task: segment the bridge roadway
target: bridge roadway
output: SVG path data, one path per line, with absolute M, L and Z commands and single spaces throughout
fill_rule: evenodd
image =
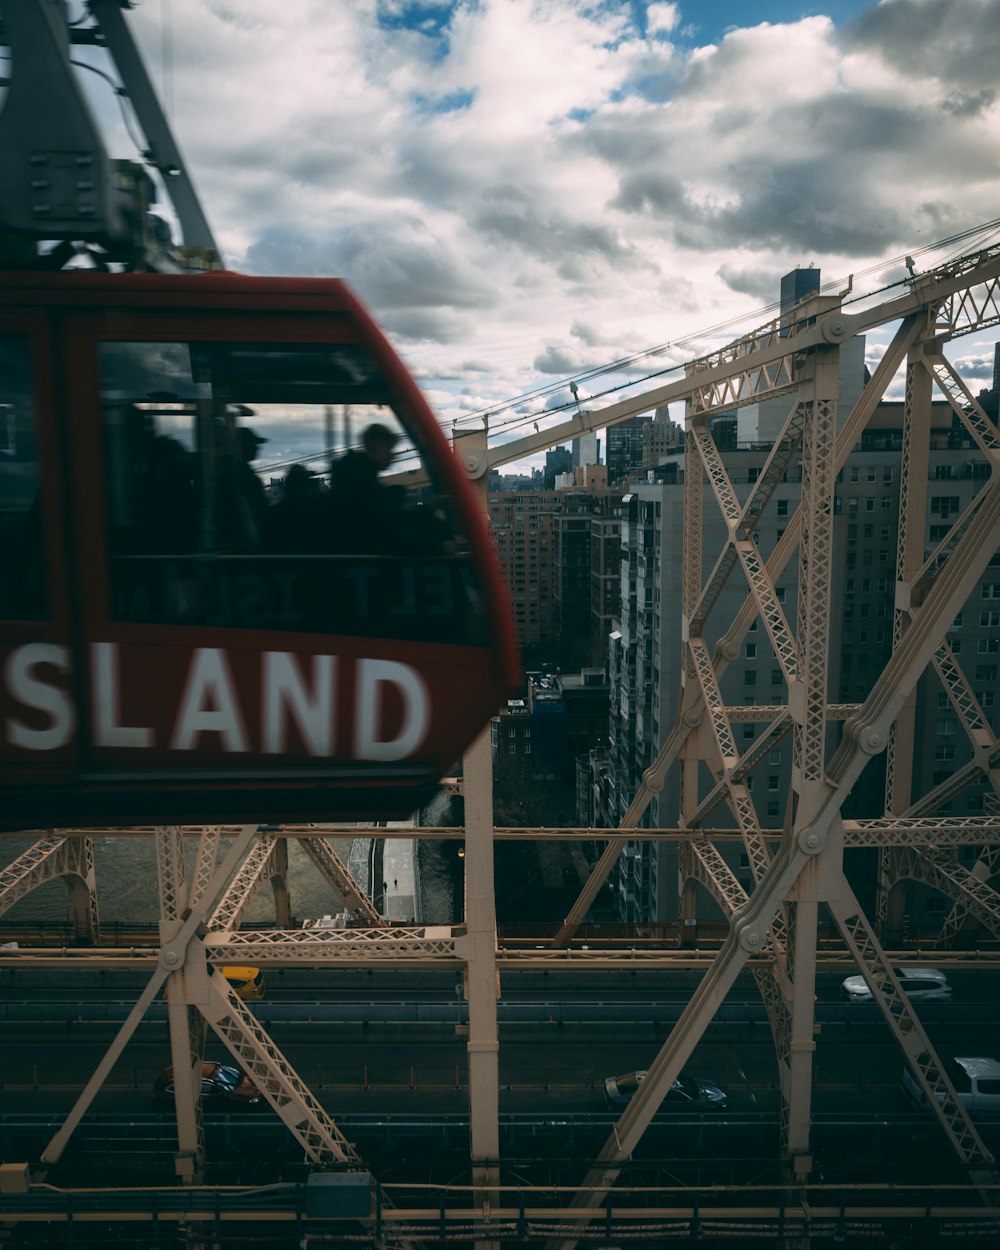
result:
M 401 1111 L 448 1111 L 465 1110 L 465 1008 L 451 974 L 419 972 L 420 985 L 401 987 L 390 972 L 300 968 L 268 971 L 268 998 L 252 1007 L 279 1047 L 330 1110 Z M 682 1009 L 697 973 L 671 975 L 643 973 L 631 978 L 602 973 L 526 974 L 505 978 L 500 1003 L 502 1111 L 602 1111 L 604 1077 L 647 1066 Z M 70 1104 L 126 1016 L 144 979 L 136 974 L 52 971 L 0 974 L 2 1111 L 55 1111 Z M 900 1056 L 875 1006 L 843 1002 L 839 994 L 840 973 L 825 972 L 818 980 L 816 1110 L 903 1111 L 907 1106 L 899 1089 Z M 728 1089 L 733 1110 L 770 1113 L 777 1108 L 776 1066 L 766 1017 L 750 977 L 737 983 L 687 1066 Z M 950 1003 L 924 1005 L 919 1015 L 940 1052 L 996 1055 L 1000 972 L 978 970 L 952 976 L 956 998 Z M 99 1096 L 98 1111 L 145 1110 L 148 1089 L 169 1058 L 165 1005 L 156 1001 Z M 207 1057 L 225 1058 L 223 1046 L 209 1035 Z
M 400 1185 L 395 1202 L 417 1181 L 446 1187 L 464 1174 L 468 1158 L 468 1098 L 462 1012 L 451 973 L 413 972 L 404 989 L 389 970 L 268 969 L 268 995 L 253 1007 L 277 1043 L 379 1177 Z M 615 1120 L 602 1099 L 604 1077 L 648 1064 L 700 975 L 693 970 L 681 973 L 526 973 L 504 976 L 501 1004 L 501 1176 L 512 1185 L 573 1187 Z M 928 1201 L 929 1186 L 967 1184 L 933 1122 L 912 1110 L 900 1091 L 901 1058 L 875 1008 L 841 1002 L 838 991 L 843 969 L 820 974 L 814 1122 L 819 1184 L 838 1187 L 833 1201 L 869 1201 L 860 1185 L 890 1185 L 898 1203 Z M 742 978 L 693 1055 L 688 1069 L 723 1084 L 731 1098 L 726 1113 L 691 1117 L 662 1112 L 624 1173 L 622 1184 L 636 1192 L 651 1186 L 662 1198 L 674 1185 L 723 1191 L 726 1186 L 776 1184 L 779 1101 L 772 1044 L 751 977 Z M 5 1158 L 35 1158 L 86 1081 L 144 980 L 140 974 L 57 970 L 0 974 L 0 1153 Z M 152 1114 L 148 1089 L 170 1055 L 161 1003 L 155 1003 L 49 1181 L 62 1185 L 171 1184 L 176 1139 L 170 1113 Z M 228 1114 L 207 1114 L 208 1184 L 268 1185 L 303 1182 L 301 1153 L 268 1106 Z M 996 1054 L 999 971 L 977 969 L 953 974 L 954 1002 L 924 1007 L 920 1016 L 941 1052 Z M 991 1148 L 1000 1150 L 1000 1123 L 982 1127 Z M 207 1057 L 226 1059 L 222 1045 L 209 1036 Z M 410 1195 L 412 1206 L 427 1207 L 425 1192 Z

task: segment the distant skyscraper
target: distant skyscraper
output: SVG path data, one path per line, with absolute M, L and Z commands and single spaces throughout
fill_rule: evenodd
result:
M 589 432 L 572 441 L 572 458 L 573 468 L 599 464 L 598 438 L 595 432 Z
M 627 476 L 631 471 L 641 469 L 643 464 L 643 437 L 645 429 L 652 421 L 651 414 L 643 414 L 607 427 L 606 434 L 606 457 L 609 484 L 614 483 Z
M 546 452 L 544 476 L 544 489 L 549 490 L 554 488 L 555 480 L 557 476 L 571 471 L 574 463 L 571 450 L 563 446 L 559 446 Z
M 795 304 L 809 295 L 817 293 L 820 287 L 820 269 L 813 267 L 805 269 L 797 268 L 782 277 L 780 285 L 780 309 L 783 316 Z M 787 327 L 781 329 L 780 336 L 784 338 L 788 335 Z

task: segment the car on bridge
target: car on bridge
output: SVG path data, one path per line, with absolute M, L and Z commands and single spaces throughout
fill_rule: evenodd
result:
M 1000 1061 L 994 1058 L 982 1057 L 956 1057 L 943 1062 L 943 1068 L 955 1091 L 958 1100 L 972 1113 L 1000 1113 Z M 903 1069 L 902 1087 L 905 1094 L 917 1107 L 927 1107 L 928 1101 L 912 1070 L 908 1066 Z M 925 1054 L 920 1056 L 919 1063 L 926 1063 L 929 1057 Z M 943 1090 L 938 1096 L 938 1101 L 943 1101 Z
M 716 1084 L 681 1072 L 663 1100 L 662 1109 L 667 1110 L 693 1111 L 722 1110 L 728 1105 L 728 1094 Z M 611 1109 L 625 1108 L 647 1075 L 647 1070 L 638 1070 L 621 1075 L 608 1077 L 605 1081 L 605 1101 Z
M 951 987 L 945 974 L 938 969 L 923 967 L 898 967 L 893 969 L 903 991 L 912 1002 L 950 1002 L 952 994 Z M 873 993 L 862 975 L 853 975 L 844 979 L 841 986 L 843 996 L 850 1002 L 874 1002 Z
M 220 1102 L 249 1106 L 256 1105 L 262 1102 L 262 1093 L 244 1072 L 235 1067 L 211 1061 L 205 1061 L 202 1065 L 201 1093 L 203 1101 Z M 151 1096 L 154 1105 L 173 1100 L 175 1089 L 172 1067 L 166 1067 L 153 1085 Z
M 233 988 L 241 999 L 251 1002 L 264 1000 L 265 995 L 265 986 L 264 977 L 261 969 L 255 966 L 241 965 L 228 965 L 223 967 L 222 972 L 226 980 Z

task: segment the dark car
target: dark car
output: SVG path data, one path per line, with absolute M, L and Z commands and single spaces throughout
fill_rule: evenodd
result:
M 262 1101 L 261 1093 L 248 1076 L 237 1068 L 216 1062 L 207 1061 L 202 1064 L 202 1097 L 204 1101 L 225 1102 L 241 1105 L 255 1105 Z M 168 1101 L 174 1098 L 173 1068 L 167 1067 L 153 1085 L 152 1098 L 154 1102 Z
M 728 1103 L 728 1096 L 722 1088 L 713 1083 L 681 1073 L 667 1093 L 662 1105 L 664 1110 L 689 1110 L 696 1111 L 724 1109 Z M 605 1100 L 612 1109 L 625 1108 L 648 1073 L 645 1069 L 617 1076 L 610 1077 L 605 1080 Z

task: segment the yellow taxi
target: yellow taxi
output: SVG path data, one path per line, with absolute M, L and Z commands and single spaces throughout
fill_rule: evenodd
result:
M 239 997 L 245 1001 L 259 1001 L 265 998 L 265 984 L 263 974 L 260 968 L 253 966 L 241 965 L 223 966 L 222 972 L 225 978 L 236 991 Z

